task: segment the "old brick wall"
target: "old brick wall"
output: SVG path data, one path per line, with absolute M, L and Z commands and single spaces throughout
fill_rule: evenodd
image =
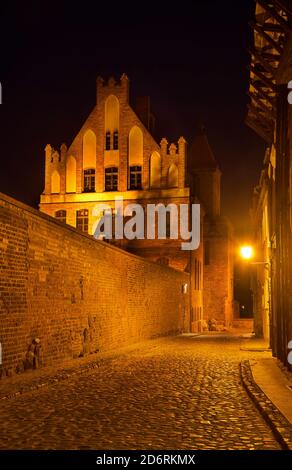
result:
M 16 370 L 23 371 L 24 364 L 28 367 L 31 356 L 35 355 L 34 362 L 47 365 L 60 360 L 98 351 L 109 350 L 144 339 L 180 331 L 189 326 L 189 289 L 183 294 L 183 285 L 189 282 L 189 275 L 164 266 L 160 266 L 130 254 L 78 232 L 74 228 L 66 226 L 52 218 L 1 194 L 0 195 L 0 340 L 2 347 L 3 361 L 1 370 L 3 375 Z
M 204 265 L 204 281 L 203 290 L 204 318 L 206 321 L 211 320 L 216 320 L 218 324 L 230 328 L 234 317 L 233 276 L 233 241 L 229 222 L 225 218 L 217 219 L 216 224 L 205 224 L 205 235 L 209 245 L 209 263 Z

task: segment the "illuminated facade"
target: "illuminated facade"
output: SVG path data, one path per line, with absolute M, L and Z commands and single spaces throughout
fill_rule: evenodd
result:
M 129 80 L 124 73 L 118 83 L 111 77 L 106 84 L 100 76 L 97 80 L 97 103 L 68 149 L 64 143 L 58 151 L 47 145 L 45 151 L 46 156 L 45 175 L 45 188 L 40 200 L 40 210 L 68 224 L 92 235 L 96 224 L 103 214 L 93 211 L 97 203 L 104 203 L 114 208 L 116 196 L 122 196 L 124 205 L 139 203 L 145 210 L 148 203 L 179 206 L 179 204 L 199 203 L 197 185 L 198 177 L 196 165 L 191 157 L 188 167 L 186 140 L 181 136 L 177 143 L 169 144 L 164 137 L 158 145 L 151 132 L 153 122 L 148 99 L 139 99 L 135 110 L 129 103 Z M 173 240 L 168 237 L 164 240 L 160 239 L 150 240 L 110 240 L 122 248 L 161 264 L 165 264 L 173 268 L 191 273 L 190 295 L 192 308 L 190 326 L 190 330 L 197 331 L 202 328 L 203 314 L 203 292 L 204 242 L 196 251 L 181 251 L 181 239 Z M 218 215 L 220 210 L 220 177 L 214 169 L 207 168 L 202 179 L 201 188 L 205 187 L 205 194 L 210 193 Z M 202 195 L 205 202 L 202 206 L 201 215 L 201 228 L 203 236 L 204 215 L 211 211 L 207 199 Z M 219 321 L 225 326 L 224 314 Z
M 255 232 L 257 265 L 254 273 L 253 290 L 257 332 L 270 340 L 274 355 L 287 365 L 288 343 L 292 336 L 292 299 L 291 295 L 292 267 L 291 205 L 292 197 L 292 154 L 291 150 L 292 132 L 291 107 L 288 103 L 288 83 L 292 78 L 292 0 L 270 1 L 257 2 L 255 22 L 252 26 L 254 30 L 254 46 L 251 52 L 250 101 L 247 124 L 265 140 L 267 147 L 260 181 L 254 192 L 253 217 Z

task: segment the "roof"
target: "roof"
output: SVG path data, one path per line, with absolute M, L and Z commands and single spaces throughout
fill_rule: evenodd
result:
M 194 138 L 190 147 L 189 154 L 189 170 L 204 169 L 215 169 L 219 168 L 219 166 L 210 147 L 206 133 L 206 130 L 204 126 L 199 126 L 195 133 Z

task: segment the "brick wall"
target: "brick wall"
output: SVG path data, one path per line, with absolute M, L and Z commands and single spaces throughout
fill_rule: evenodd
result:
M 189 275 L 147 261 L 92 238 L 12 199 L 0 194 L 0 341 L 2 345 L 2 375 L 9 374 L 16 370 L 21 371 L 32 364 L 43 366 L 66 358 L 75 357 L 97 351 L 109 350 L 144 339 L 189 329 L 189 289 L 185 295 L 181 286 L 189 281 Z
M 233 242 L 230 223 L 223 217 L 217 220 L 216 225 L 205 223 L 205 239 L 209 244 L 209 264 L 205 264 L 204 269 L 203 301 L 204 305 L 204 318 L 206 321 L 215 319 L 220 325 L 230 328 L 234 315 L 233 280 Z

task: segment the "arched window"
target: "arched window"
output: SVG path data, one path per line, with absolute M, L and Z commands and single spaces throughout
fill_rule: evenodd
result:
M 95 192 L 95 169 L 85 169 L 83 173 L 84 178 L 83 187 L 83 192 Z
M 130 131 L 129 136 L 129 165 L 130 167 L 136 165 L 143 165 L 143 134 L 141 130 L 138 126 L 134 126 Z
M 110 131 L 108 131 L 106 132 L 105 143 L 105 150 L 111 150 L 111 135 Z
M 106 168 L 105 171 L 105 191 L 117 191 L 118 189 L 118 168 L 116 167 L 112 167 L 110 168 Z
M 78 210 L 76 213 L 76 228 L 80 230 L 85 233 L 88 233 L 88 210 L 84 209 L 82 210 Z
M 176 165 L 175 164 L 171 164 L 168 171 L 168 187 L 171 188 L 177 188 L 178 186 L 178 169 Z
M 151 156 L 150 161 L 150 187 L 153 188 L 158 188 L 160 187 L 161 173 L 161 158 L 158 152 L 154 151 Z
M 76 191 L 76 160 L 73 156 L 69 156 L 66 163 L 66 192 L 69 193 L 75 193 Z
M 85 133 L 83 137 L 83 169 L 92 168 L 96 168 L 96 136 L 94 132 L 93 131 L 89 129 Z
M 142 189 L 142 167 L 140 166 L 131 166 L 130 169 L 130 189 L 133 190 L 137 190 Z
M 113 150 L 118 150 L 119 146 L 119 102 L 117 97 L 111 94 L 107 99 L 105 103 L 105 149 L 108 150 L 115 149 Z
M 59 210 L 55 212 L 55 218 L 59 220 L 61 222 L 66 223 L 66 210 Z
M 119 134 L 117 130 L 115 130 L 113 136 L 113 148 L 114 150 L 118 150 L 119 148 Z
M 56 170 L 53 171 L 51 178 L 51 193 L 55 194 L 59 194 L 60 192 L 60 175 L 58 171 Z

